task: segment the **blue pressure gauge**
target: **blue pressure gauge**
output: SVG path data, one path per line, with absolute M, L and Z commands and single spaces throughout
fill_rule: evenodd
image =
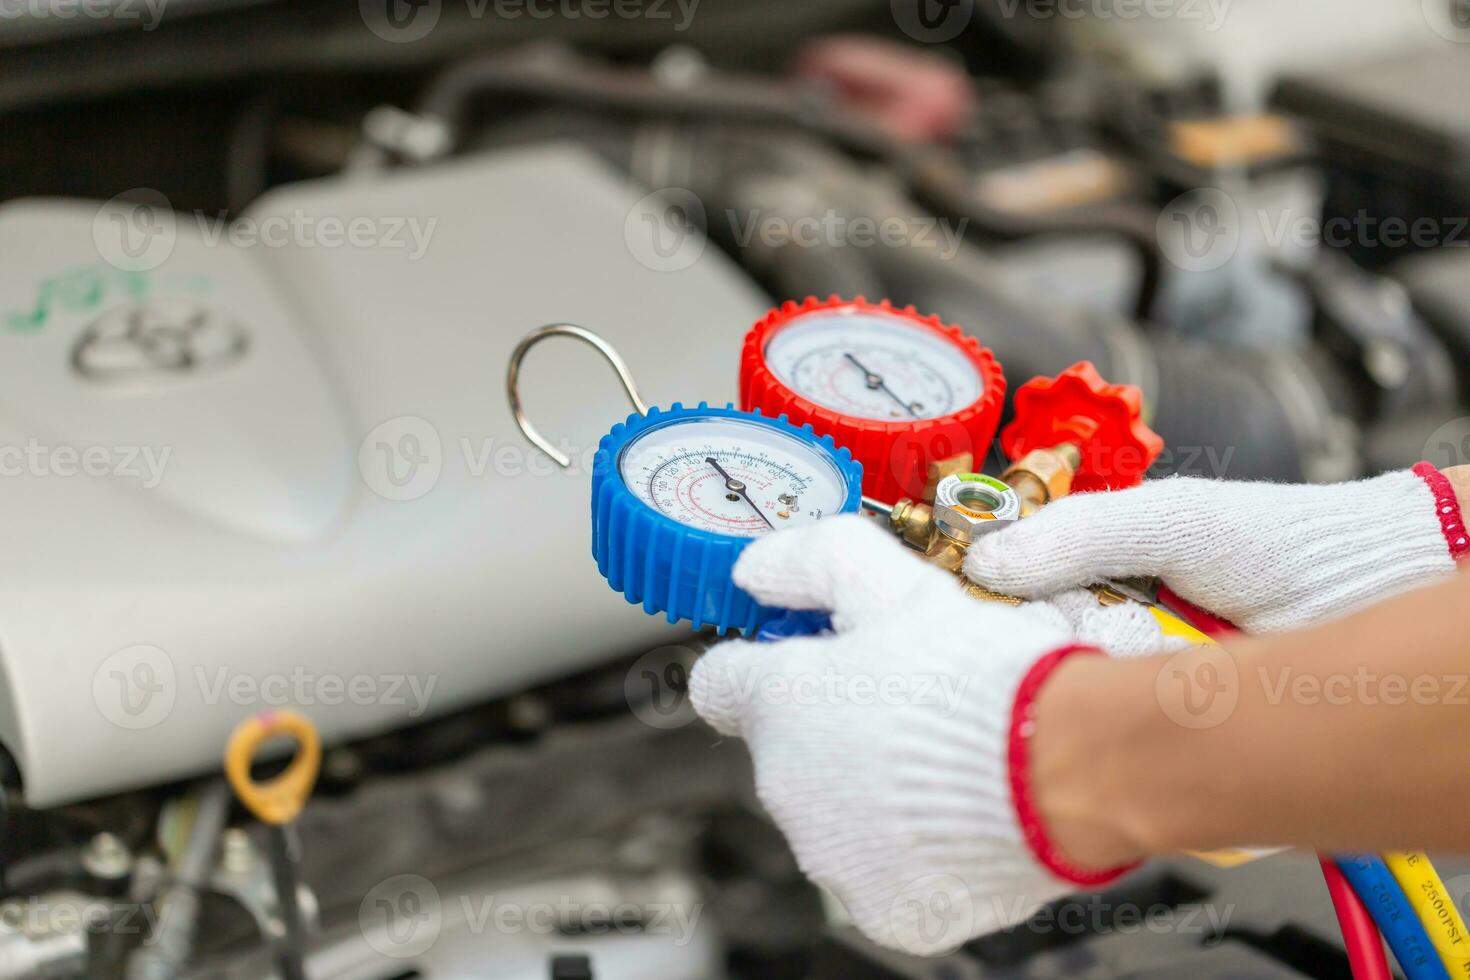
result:
M 695 627 L 736 628 L 749 635 L 784 611 L 762 606 L 730 580 L 737 555 L 756 537 L 840 513 L 858 512 L 861 502 L 861 467 L 828 437 L 756 413 L 700 405 L 689 410 L 676 403 L 668 410 L 632 415 L 602 439 L 594 463 L 592 490 L 593 555 L 611 586 L 650 613 L 664 612 L 670 622 L 689 619 Z

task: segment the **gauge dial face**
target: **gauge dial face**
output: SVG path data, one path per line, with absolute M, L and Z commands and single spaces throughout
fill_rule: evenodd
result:
M 984 380 L 965 352 L 946 337 L 901 316 L 863 311 L 833 310 L 798 317 L 771 338 L 764 349 L 767 366 L 784 385 L 818 405 L 847 415 L 885 422 L 911 421 L 944 417 L 967 408 L 983 396 Z
M 640 500 L 681 524 L 694 529 L 738 537 L 756 537 L 776 529 L 808 523 L 840 511 L 849 493 L 838 465 L 820 448 L 762 423 L 726 418 L 671 422 L 643 432 L 623 450 L 618 464 L 624 482 Z

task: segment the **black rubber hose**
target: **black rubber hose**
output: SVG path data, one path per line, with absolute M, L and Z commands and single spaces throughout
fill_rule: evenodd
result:
M 1114 205 L 1049 216 L 1024 215 L 990 208 L 971 192 L 971 176 L 943 148 L 897 141 L 859 117 L 824 106 L 802 103 L 790 90 L 776 84 L 728 76 L 679 88 L 663 86 L 646 72 L 597 67 L 561 49 L 533 49 L 515 56 L 493 56 L 462 62 L 438 77 L 420 102 L 419 113 L 441 119 L 455 135 L 465 131 L 475 104 L 484 100 L 549 99 L 596 110 L 713 123 L 779 126 L 816 134 L 853 153 L 886 161 L 910 186 L 918 201 L 943 216 L 964 221 L 967 234 L 973 231 L 991 239 L 1015 239 L 1042 235 L 1103 233 L 1119 237 L 1139 255 L 1141 274 L 1134 306 L 1141 320 L 1150 318 L 1162 284 L 1163 260 L 1156 239 L 1154 217 L 1141 207 Z

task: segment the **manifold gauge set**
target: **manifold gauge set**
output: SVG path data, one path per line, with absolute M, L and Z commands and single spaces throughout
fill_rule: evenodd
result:
M 1052 378 L 1034 378 L 1015 392 L 1015 417 L 1001 435 L 1001 447 L 1012 462 L 998 478 L 977 472 L 995 437 L 1006 393 L 1005 376 L 991 352 L 957 327 L 892 304 L 835 298 L 786 303 L 763 318 L 747 334 L 739 369 L 740 405 L 648 408 L 621 357 L 605 339 L 582 327 L 555 323 L 527 334 L 511 355 L 507 383 L 514 418 L 529 441 L 566 467 L 569 460 L 537 431 L 522 410 L 518 376 L 527 351 L 547 337 L 565 336 L 593 346 L 611 363 L 636 411 L 602 438 L 594 462 L 591 491 L 592 555 L 611 586 L 648 612 L 703 628 L 769 636 L 821 630 L 822 621 L 762 606 L 732 582 L 730 573 L 740 552 L 755 538 L 843 513 L 873 511 L 927 559 L 956 573 L 973 538 L 1031 513 L 1072 489 L 1118 488 L 1138 483 L 1163 443 L 1144 423 L 1138 389 L 1105 383 L 1085 361 Z M 1167 632 L 1204 639 L 1155 605 L 1146 588 L 1098 588 L 1099 601 L 1147 601 Z M 971 595 L 993 601 L 1020 602 L 967 584 Z

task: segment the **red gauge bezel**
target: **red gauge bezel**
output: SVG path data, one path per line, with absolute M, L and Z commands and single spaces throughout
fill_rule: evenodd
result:
M 803 302 L 788 301 L 767 313 L 747 334 L 742 352 L 739 382 L 741 410 L 786 417 L 796 425 L 810 424 L 820 434 L 829 435 L 863 465 L 864 495 L 890 504 L 904 497 L 918 498 L 924 489 L 929 461 L 972 451 L 978 466 L 982 465 L 998 427 L 1007 388 L 1002 368 L 991 351 L 961 329 L 934 316 L 922 316 L 911 306 L 899 307 L 886 300 L 873 303 L 860 296 L 850 300 L 834 295 L 823 301 L 811 296 Z M 982 393 L 974 403 L 949 415 L 915 422 L 874 420 L 848 415 L 819 405 L 785 385 L 766 362 L 765 349 L 772 339 L 795 320 L 814 313 L 848 311 L 893 316 L 946 338 L 961 351 L 981 375 Z

